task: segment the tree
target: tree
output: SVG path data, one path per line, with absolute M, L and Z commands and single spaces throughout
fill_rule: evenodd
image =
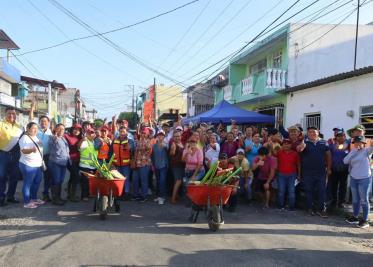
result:
M 118 119 L 121 120 L 127 120 L 129 124 L 129 127 L 133 129 L 136 128 L 137 123 L 139 119 L 138 114 L 134 112 L 121 112 L 119 115 Z
M 98 128 L 102 126 L 103 126 L 104 122 L 104 120 L 97 118 L 99 119 L 95 119 L 94 122 L 95 127 Z

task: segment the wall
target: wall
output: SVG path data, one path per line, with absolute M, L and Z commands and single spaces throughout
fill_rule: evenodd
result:
M 175 110 L 175 109 L 179 110 L 180 113 L 186 113 L 187 105 L 182 93 L 182 89 L 179 87 L 175 86 L 171 87 L 172 86 L 157 85 L 156 104 L 156 108 L 158 113 L 157 116 L 161 115 L 163 113 L 168 113 L 170 108 Z
M 301 24 L 292 24 L 290 28 L 290 32 L 295 31 L 290 34 L 289 43 L 288 86 L 294 86 L 340 73 L 353 70 L 354 58 L 355 32 L 356 28 L 355 25 L 341 25 L 332 30 L 330 30 L 336 25 L 310 24 L 297 31 L 293 30 L 300 28 Z M 357 68 L 373 65 L 373 26 L 359 25 L 359 32 L 357 62 Z M 331 31 L 322 38 L 311 45 L 310 44 L 329 30 Z
M 296 123 L 303 123 L 303 118 L 305 113 L 321 112 L 321 131 L 327 138 L 331 137 L 333 128 L 339 126 L 348 129 L 359 123 L 360 107 L 365 106 L 373 105 L 373 74 L 368 74 L 324 85 L 292 93 L 287 95 L 286 118 L 286 126 L 294 125 Z M 353 118 L 347 116 L 346 113 L 349 110 L 353 110 L 355 114 Z
M 10 96 L 11 94 L 12 84 L 1 78 L 0 79 L 0 92 L 3 93 L 4 93 Z

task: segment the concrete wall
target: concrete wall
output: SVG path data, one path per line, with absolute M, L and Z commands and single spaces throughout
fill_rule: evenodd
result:
M 294 32 L 302 24 L 292 24 L 290 28 L 289 45 L 288 80 L 288 86 L 294 86 L 336 74 L 353 70 L 354 60 L 355 32 L 355 25 L 340 25 L 332 30 L 335 25 L 310 24 Z M 373 65 L 373 25 L 359 25 L 359 32 L 357 62 L 357 68 Z M 325 36 L 311 45 L 310 44 L 324 34 L 331 29 Z
M 288 94 L 287 99 L 285 122 L 286 126 L 294 125 L 296 123 L 301 123 L 303 126 L 305 113 L 321 113 L 321 132 L 328 138 L 332 136 L 332 129 L 336 126 L 341 126 L 346 130 L 359 123 L 360 109 L 363 106 L 368 106 L 373 105 L 373 74 L 368 74 L 324 85 Z M 350 110 L 354 111 L 354 117 L 347 116 L 346 112 Z
M 156 108 L 158 113 L 157 116 L 163 113 L 168 113 L 170 108 L 171 109 L 178 109 L 180 113 L 186 113 L 187 105 L 182 93 L 181 94 L 182 90 L 180 87 L 172 86 L 174 87 L 159 85 L 157 85 L 156 90 L 157 90 L 156 95 Z

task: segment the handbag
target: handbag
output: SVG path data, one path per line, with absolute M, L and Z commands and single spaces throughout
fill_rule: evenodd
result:
M 43 154 L 42 154 L 38 144 L 27 134 L 28 138 L 29 137 L 36 147 L 40 154 L 42 159 L 42 168 L 44 172 L 47 171 L 47 167 L 44 161 Z

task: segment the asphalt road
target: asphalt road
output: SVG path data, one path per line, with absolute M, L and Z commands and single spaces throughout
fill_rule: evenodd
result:
M 23 209 L 20 205 L 7 207 L 0 209 L 0 266 L 176 266 L 373 266 L 373 226 L 369 229 L 359 229 L 349 226 L 340 218 L 332 218 L 324 219 L 306 216 L 303 212 L 289 213 L 272 210 L 263 211 L 257 206 L 250 207 L 241 205 L 236 213 L 225 213 L 226 224 L 216 233 L 210 232 L 207 226 L 206 219 L 202 213 L 197 224 L 190 224 L 187 220 L 190 210 L 182 205 L 167 204 L 162 207 L 154 203 L 121 202 L 122 211 L 120 215 L 113 214 L 105 221 L 100 221 L 97 215 L 91 212 L 91 203 L 69 203 L 62 208 L 46 205 L 34 210 Z

